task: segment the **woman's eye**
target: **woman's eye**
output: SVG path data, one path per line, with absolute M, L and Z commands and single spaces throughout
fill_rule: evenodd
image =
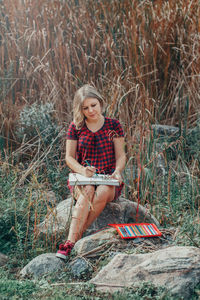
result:
M 89 109 L 89 107 L 83 107 L 84 112 L 85 111 Z M 95 104 L 91 104 L 91 107 L 95 107 L 97 105 Z

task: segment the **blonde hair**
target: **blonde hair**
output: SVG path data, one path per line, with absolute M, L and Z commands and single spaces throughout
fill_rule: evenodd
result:
M 96 90 L 96 88 L 88 84 L 86 84 L 76 91 L 74 98 L 73 105 L 73 110 L 74 118 L 73 120 L 77 129 L 81 129 L 83 127 L 85 120 L 85 119 L 82 108 L 84 100 L 88 98 L 96 98 L 99 102 L 101 106 L 102 110 L 104 107 L 104 100 L 100 93 Z

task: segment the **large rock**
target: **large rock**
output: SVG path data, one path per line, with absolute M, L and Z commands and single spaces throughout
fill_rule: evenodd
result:
M 42 235 L 43 237 L 48 236 L 50 236 L 57 240 L 64 234 L 62 233 L 66 233 L 68 228 L 69 228 L 69 222 L 73 206 L 73 201 L 72 197 L 70 197 L 65 200 L 59 203 L 53 210 L 49 211 L 45 218 L 43 222 L 40 223 L 37 227 L 37 233 L 38 235 Z
M 144 207 L 140 205 L 138 206 L 138 204 L 122 197 L 121 197 L 116 201 L 108 203 L 103 211 L 97 219 L 90 227 L 86 232 L 86 234 L 90 234 L 105 227 L 109 224 L 126 223 L 143 222 L 147 222 L 151 223 L 151 222 L 159 226 L 159 222 L 156 219 L 152 214 L 150 214 L 149 210 Z M 137 209 L 138 208 L 138 215 L 136 219 Z
M 154 140 L 155 144 L 154 151 L 154 164 L 156 173 L 158 176 L 162 176 L 166 175 L 167 171 L 166 160 L 163 154 L 164 149 L 166 146 L 162 145 L 164 144 L 157 141 L 157 139 L 159 139 L 165 141 L 165 142 L 170 138 L 174 140 L 176 140 L 178 137 L 179 132 L 179 128 L 177 127 L 166 125 L 155 124 L 151 126 L 154 132 Z
M 45 253 L 47 254 L 42 254 L 36 257 L 32 260 L 21 270 L 20 275 L 23 277 L 33 277 L 37 278 L 45 274 L 54 272 L 59 271 L 63 268 L 64 268 L 65 264 L 64 261 L 56 257 L 57 256 L 53 253 Z
M 177 135 L 179 132 L 179 128 L 177 127 L 172 126 L 168 125 L 154 124 L 153 123 L 152 128 L 155 132 L 157 135 L 158 136 L 169 136 L 167 137 Z
M 152 222 L 159 226 L 159 223 L 156 219 L 147 209 L 140 205 L 138 206 L 136 202 L 133 202 L 122 197 L 115 201 L 108 203 L 103 211 L 94 223 L 90 227 L 87 231 L 85 235 L 88 235 L 102 229 L 111 223 L 128 223 L 137 222 Z M 38 234 L 42 235 L 46 238 L 47 235 L 52 236 L 58 240 L 62 236 L 63 232 L 65 235 L 69 227 L 70 221 L 73 205 L 73 200 L 71 197 L 59 203 L 57 207 L 51 212 L 47 215 L 44 221 L 37 226 Z M 138 217 L 136 221 L 136 218 L 137 206 L 138 208 Z
M 165 286 L 172 294 L 177 295 L 181 298 L 186 299 L 191 299 L 191 294 L 196 285 L 200 283 L 200 249 L 193 247 L 182 247 L 174 246 L 151 253 L 143 254 L 132 254 L 134 255 L 120 254 L 116 255 L 90 282 L 96 285 L 99 290 L 112 292 L 119 290 L 123 287 L 129 287 L 134 284 L 146 281 L 151 282 L 157 286 Z
M 85 237 L 79 240 L 75 245 L 74 249 L 78 255 L 88 252 L 92 250 L 97 249 L 102 246 L 108 243 L 116 240 L 116 229 L 110 227 L 110 228 L 102 230 L 98 232 L 91 235 Z
M 1 253 L 0 254 L 0 267 L 6 264 L 8 260 L 8 257 L 5 255 Z

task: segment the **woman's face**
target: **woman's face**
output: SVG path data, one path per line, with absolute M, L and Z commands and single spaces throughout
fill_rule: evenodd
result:
M 95 98 L 86 98 L 83 103 L 82 107 L 82 111 L 84 115 L 88 122 L 98 121 L 102 114 L 102 110 L 99 100 Z

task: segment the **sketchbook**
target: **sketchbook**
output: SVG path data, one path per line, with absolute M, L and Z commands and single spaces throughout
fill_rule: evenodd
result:
M 70 173 L 69 176 L 69 184 L 73 186 L 74 185 L 110 185 L 119 186 L 120 184 L 118 180 L 112 178 L 111 179 L 109 175 L 100 174 L 96 174 L 92 177 L 88 177 L 81 175 L 77 173 Z

